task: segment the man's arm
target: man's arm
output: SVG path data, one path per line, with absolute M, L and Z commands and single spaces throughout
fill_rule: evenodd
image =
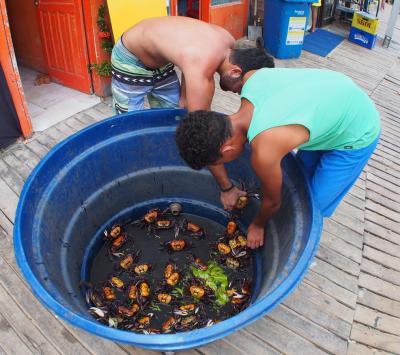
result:
M 186 106 L 189 112 L 200 110 L 210 110 L 211 104 L 215 89 L 215 85 L 213 76 L 210 77 L 199 75 L 201 73 L 197 73 L 194 75 L 185 74 L 186 96 Z
M 263 245 L 264 237 L 264 227 L 266 222 L 279 210 L 281 203 L 282 175 L 281 164 L 282 158 L 293 149 L 309 139 L 309 134 L 307 129 L 299 125 L 289 125 L 270 129 L 261 133 L 255 137 L 251 144 L 252 150 L 252 167 L 260 179 L 262 185 L 263 199 L 258 214 L 248 228 L 248 244 L 250 248 L 256 248 Z

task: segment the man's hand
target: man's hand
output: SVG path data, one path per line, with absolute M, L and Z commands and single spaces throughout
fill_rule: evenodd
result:
M 261 227 L 253 223 L 248 227 L 247 236 L 247 246 L 252 249 L 254 249 L 263 246 L 264 242 L 264 226 Z
M 246 192 L 241 190 L 236 187 L 233 188 L 233 189 L 227 192 L 221 192 L 220 199 L 221 197 L 221 202 L 225 210 L 233 210 L 240 196 L 246 196 L 247 194 Z

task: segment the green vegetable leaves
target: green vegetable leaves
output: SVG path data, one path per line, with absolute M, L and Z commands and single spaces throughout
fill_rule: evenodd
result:
M 216 298 L 216 303 L 221 306 L 225 304 L 230 300 L 226 293 L 226 290 L 228 286 L 228 279 L 223 269 L 214 261 L 209 261 L 207 264 L 208 268 L 205 272 L 192 266 L 192 272 L 195 277 L 203 279 L 208 287 L 209 287 L 214 291 Z

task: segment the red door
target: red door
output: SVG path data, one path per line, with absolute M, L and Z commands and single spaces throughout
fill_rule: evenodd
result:
M 44 54 L 48 68 L 48 73 L 50 77 L 61 84 L 78 90 L 87 93 L 91 93 L 92 89 L 91 84 L 91 78 L 88 69 L 89 62 L 87 50 L 83 17 L 82 0 L 35 0 L 38 10 L 39 25 L 41 32 Z
M 202 0 L 201 7 L 201 19 L 207 22 L 218 25 L 228 30 L 236 40 L 246 35 L 246 31 L 248 14 L 248 0 Z

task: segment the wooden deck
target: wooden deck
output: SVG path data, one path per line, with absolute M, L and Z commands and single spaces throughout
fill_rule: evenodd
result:
M 382 136 L 379 146 L 365 171 L 332 217 L 325 220 L 321 243 L 318 253 L 305 278 L 294 293 L 269 315 L 227 338 L 195 350 L 181 352 L 185 354 L 326 354 L 400 354 L 400 119 L 400 51 L 378 47 L 371 51 L 344 41 L 327 59 L 304 52 L 299 60 L 279 61 L 278 66 L 327 68 L 343 72 L 352 77 L 374 100 L 382 116 Z M 17 143 L 0 154 L 0 354 L 154 354 L 158 353 L 117 344 L 98 338 L 72 327 L 60 320 L 41 305 L 31 292 L 16 266 L 12 242 L 13 223 L 19 194 L 25 180 L 34 166 L 58 142 L 81 128 L 112 115 L 108 103 L 102 103 L 97 106 L 70 118 L 25 142 Z M 234 112 L 240 100 L 235 95 L 217 91 L 213 108 L 226 112 Z

